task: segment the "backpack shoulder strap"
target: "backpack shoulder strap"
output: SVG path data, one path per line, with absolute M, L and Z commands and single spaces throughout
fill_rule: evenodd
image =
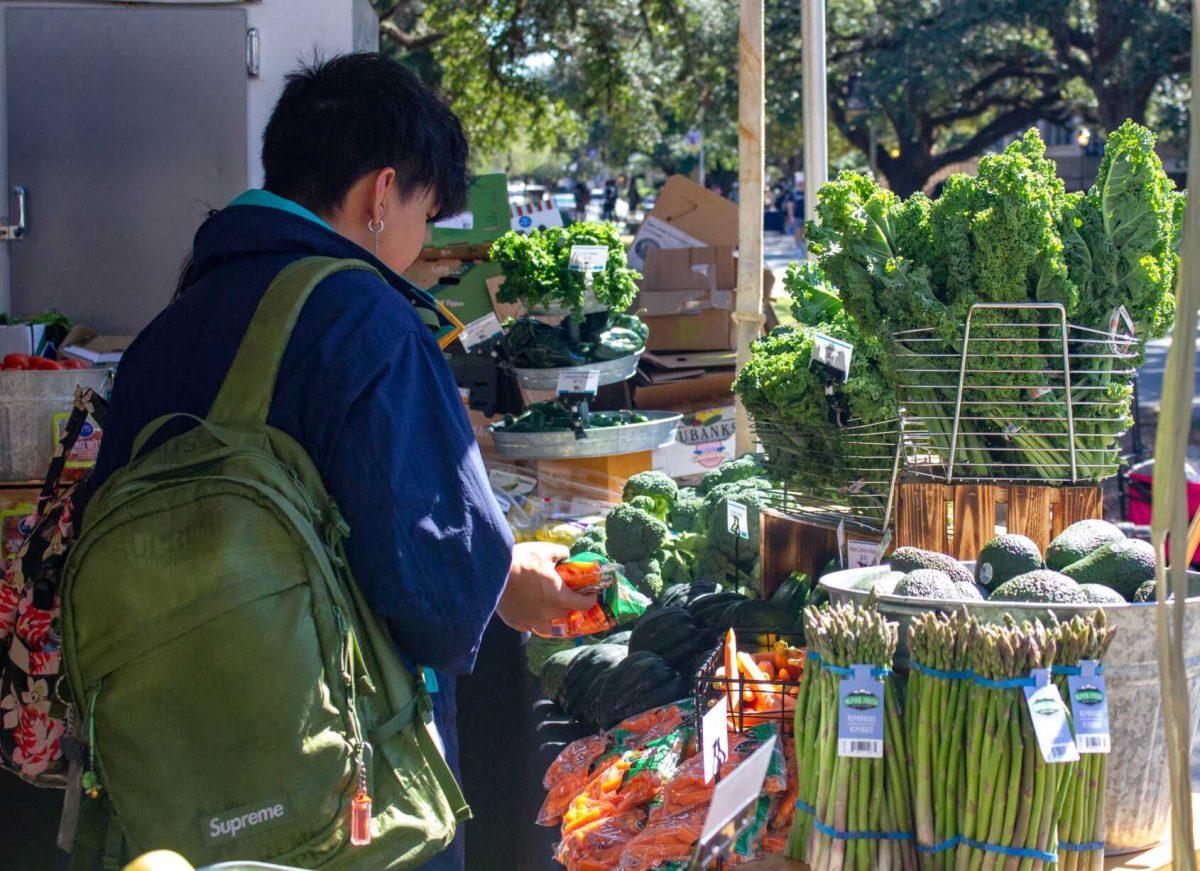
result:
M 348 269 L 363 269 L 378 273 L 373 267 L 361 260 L 320 257 L 308 257 L 293 262 L 280 271 L 261 299 L 231 366 L 207 416 L 208 421 L 215 424 L 266 425 L 280 364 L 300 312 L 314 289 L 331 274 Z

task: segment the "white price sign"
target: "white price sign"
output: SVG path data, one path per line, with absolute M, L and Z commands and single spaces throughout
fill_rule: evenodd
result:
M 606 265 L 610 250 L 604 245 L 573 245 L 570 250 L 568 266 L 570 271 L 578 271 L 588 273 L 597 273 L 603 271 Z
M 557 384 L 557 392 L 559 396 L 571 394 L 593 396 L 598 392 L 599 380 L 599 371 L 592 369 L 576 369 L 560 373 Z
M 463 330 L 459 337 L 464 348 L 468 351 L 492 338 L 503 334 L 502 327 L 498 318 L 495 313 L 490 313 L 465 325 Z
M 730 500 L 727 504 L 727 530 L 731 534 L 747 540 L 750 538 L 747 506 L 744 504 Z
M 813 335 L 813 346 L 811 356 L 811 362 L 819 363 L 840 374 L 842 382 L 848 380 L 853 349 L 853 344 L 819 333 Z
M 849 539 L 847 543 L 847 568 L 853 569 L 869 567 L 879 564 L 879 545 L 875 542 L 853 539 Z
M 700 844 L 708 843 L 726 826 L 733 822 L 747 807 L 759 799 L 776 743 L 776 737 L 772 736 L 757 750 L 737 766 L 730 775 L 715 786 L 712 799 L 699 839 Z
M 728 722 L 728 695 L 723 693 L 716 703 L 703 717 L 701 723 L 701 736 L 703 759 L 703 769 L 704 783 L 710 783 L 720 769 L 721 764 L 729 758 Z

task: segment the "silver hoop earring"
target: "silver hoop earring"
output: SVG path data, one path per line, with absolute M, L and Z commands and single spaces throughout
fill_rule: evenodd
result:
M 382 218 L 372 218 L 368 224 L 368 231 L 374 235 L 374 252 L 377 259 L 380 255 L 380 236 L 385 226 Z

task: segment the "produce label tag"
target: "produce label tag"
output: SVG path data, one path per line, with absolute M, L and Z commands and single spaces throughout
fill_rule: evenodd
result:
M 836 540 L 837 544 L 839 565 L 843 568 L 847 568 L 847 540 L 845 528 L 845 521 L 844 518 L 840 520 L 836 530 Z
M 464 349 L 468 351 L 492 338 L 503 334 L 503 330 L 499 320 L 495 313 L 489 313 L 471 322 L 465 326 L 459 337 Z
M 716 835 L 732 823 L 753 804 L 757 803 L 770 765 L 777 740 L 776 736 L 771 736 L 762 746 L 738 765 L 729 776 L 723 779 L 714 787 L 712 799 L 698 841 L 701 845 L 710 843 Z
M 573 245 L 570 250 L 568 266 L 569 270 L 588 273 L 597 273 L 603 271 L 607 263 L 609 252 L 608 245 Z
M 846 382 L 849 376 L 853 345 L 847 342 L 819 333 L 814 333 L 810 367 L 834 381 Z
M 488 470 L 488 480 L 494 493 L 515 497 L 526 496 L 532 493 L 537 488 L 537 478 L 497 468 Z
M 1078 750 L 1072 736 L 1064 705 L 1056 685 L 1050 679 L 1050 669 L 1034 669 L 1029 673 L 1036 685 L 1022 687 L 1024 693 L 1040 751 L 1045 761 L 1049 763 L 1064 763 L 1076 761 L 1080 758 Z
M 1106 686 L 1104 676 L 1097 672 L 1098 663 L 1092 659 L 1079 662 L 1081 674 L 1067 676 L 1070 701 L 1075 727 L 1075 741 L 1079 753 L 1108 754 L 1111 748 Z
M 847 544 L 848 550 L 848 569 L 871 567 L 878 564 L 880 555 L 878 543 L 862 540 L 849 540 Z
M 1114 354 L 1123 355 L 1131 351 L 1132 340 L 1135 334 L 1135 329 L 1128 311 L 1123 304 L 1114 309 L 1110 316 L 1109 323 L 1109 332 L 1114 335 L 1110 340 L 1110 345 Z M 1121 341 L 1120 335 L 1129 337 L 1129 341 Z
M 89 419 L 84 421 L 77 440 L 66 462 L 65 468 L 90 468 L 94 466 L 99 452 L 103 430 Z M 71 416 L 71 412 L 60 412 L 53 417 L 54 444 L 56 448 L 64 435 L 67 423 Z
M 839 680 L 838 729 L 838 755 L 842 757 L 879 758 L 883 757 L 884 735 L 884 687 L 882 679 L 872 675 L 875 666 L 868 664 L 856 664 L 851 666 L 852 674 Z
M 714 706 L 703 716 L 701 724 L 701 741 L 703 756 L 703 777 L 706 784 L 713 780 L 724 761 L 728 760 L 730 751 L 728 736 L 728 696 L 723 693 Z
M 749 530 L 748 513 L 746 505 L 742 503 L 731 500 L 727 502 L 727 530 L 731 534 L 747 540 L 750 538 Z
M 559 375 L 557 385 L 557 392 L 560 396 L 573 394 L 594 396 L 598 392 L 599 380 L 599 371 L 592 369 L 576 369 L 564 372 Z

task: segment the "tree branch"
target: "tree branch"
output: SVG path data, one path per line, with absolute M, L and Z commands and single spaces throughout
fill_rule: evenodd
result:
M 380 34 L 387 37 L 408 51 L 417 51 L 428 47 L 447 38 L 449 34 L 442 32 L 438 32 L 419 36 L 403 30 L 389 17 L 380 21 Z

